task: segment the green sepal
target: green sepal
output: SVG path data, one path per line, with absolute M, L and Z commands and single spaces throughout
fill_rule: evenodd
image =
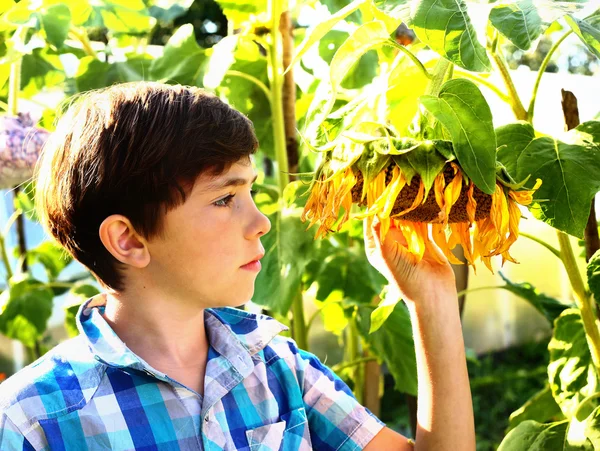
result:
M 400 169 L 404 174 L 405 180 L 406 178 L 407 185 L 410 185 L 412 179 L 417 173 L 410 163 L 407 155 L 394 155 L 392 157 L 394 162 L 398 165 Z
M 496 173 L 497 179 L 502 185 L 514 191 L 522 189 L 526 184 L 532 175 L 530 174 L 524 179 L 520 182 L 516 182 L 513 178 L 509 173 L 507 169 L 501 162 L 497 161 L 496 164 Z

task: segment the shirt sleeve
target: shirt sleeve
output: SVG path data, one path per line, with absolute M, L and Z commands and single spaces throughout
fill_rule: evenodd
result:
M 24 436 L 7 416 L 0 411 L 0 450 L 5 451 L 34 451 L 34 449 Z
M 349 388 L 335 373 L 321 362 L 315 355 L 298 348 L 294 342 L 290 340 L 290 350 L 295 354 L 298 379 L 303 391 L 303 398 L 308 419 L 313 448 L 322 451 L 343 451 L 360 450 L 364 448 L 385 425 L 372 413 L 358 402 Z

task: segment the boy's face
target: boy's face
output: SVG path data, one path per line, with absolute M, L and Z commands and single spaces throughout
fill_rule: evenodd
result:
M 167 296 L 175 301 L 193 304 L 203 307 L 237 306 L 246 303 L 253 296 L 255 280 L 260 270 L 260 263 L 254 261 L 265 254 L 259 238 L 270 230 L 270 220 L 257 209 L 252 197 L 251 188 L 256 175 L 249 159 L 244 159 L 216 178 L 203 174 L 197 180 L 185 203 L 168 212 L 164 219 L 164 232 L 162 236 L 151 239 L 148 243 L 151 259 L 148 267 L 152 283 Z

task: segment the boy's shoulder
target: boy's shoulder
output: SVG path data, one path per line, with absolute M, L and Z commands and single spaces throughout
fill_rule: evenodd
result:
M 27 366 L 0 384 L 0 418 L 6 416 L 21 429 L 37 421 L 68 413 L 73 410 L 80 408 L 91 398 L 101 379 L 104 368 L 93 356 L 84 337 L 80 335 L 58 345 L 36 361 Z

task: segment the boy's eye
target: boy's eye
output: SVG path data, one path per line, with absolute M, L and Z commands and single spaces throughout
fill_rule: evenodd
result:
M 221 207 L 225 207 L 229 206 L 235 195 L 229 195 L 224 198 L 216 201 L 214 203 L 215 206 Z
M 250 192 L 253 199 L 254 199 L 256 195 L 260 192 L 258 189 L 252 189 Z

